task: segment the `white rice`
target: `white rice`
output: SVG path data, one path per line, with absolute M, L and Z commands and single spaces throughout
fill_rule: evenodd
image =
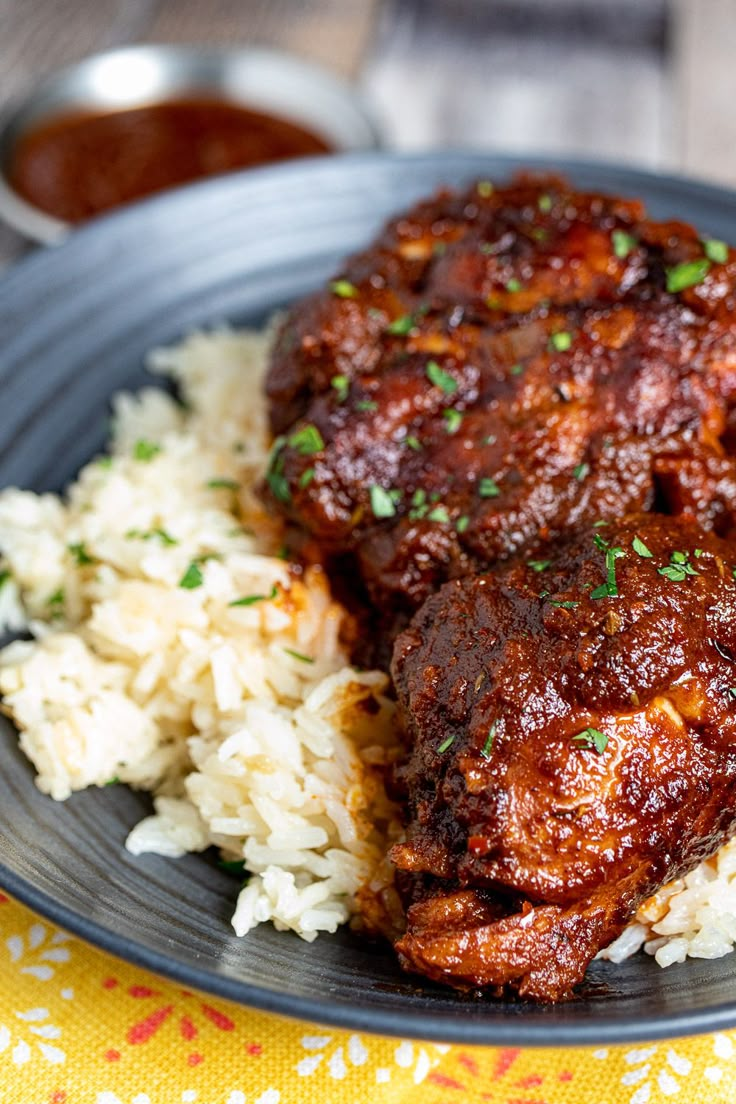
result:
M 129 850 L 175 856 L 216 846 L 227 861 L 242 862 L 251 876 L 238 896 L 232 925 L 240 936 L 265 920 L 310 940 L 348 920 L 362 886 L 380 877 L 388 839 L 399 829 L 383 787 L 382 770 L 395 754 L 394 707 L 384 695 L 388 680 L 383 672 L 359 672 L 348 666 L 339 638 L 345 617 L 318 568 L 300 577 L 278 555 L 283 529 L 260 505 L 252 489 L 264 470 L 267 447 L 265 407 L 260 394 L 270 333 L 222 332 L 194 335 L 178 346 L 152 353 L 151 368 L 177 381 L 185 407 L 157 388 L 115 396 L 111 453 L 84 468 L 64 499 L 11 489 L 0 492 L 0 629 L 32 634 L 0 651 L 0 692 L 43 792 L 60 801 L 85 787 L 119 781 L 153 792 L 156 813 L 136 826 L 126 842 Z M 715 958 L 730 952 L 736 943 L 736 840 L 643 905 L 629 928 L 600 956 L 618 963 L 643 947 L 662 967 L 692 957 Z M 262 600 L 236 607 L 231 602 L 257 594 Z M 237 488 L 209 485 L 213 479 L 237 482 Z M 181 587 L 186 576 L 202 585 Z
M 392 704 L 384 695 L 388 680 L 382 672 L 359 672 L 349 666 L 338 636 L 347 614 L 332 600 L 324 575 L 316 568 L 300 577 L 278 554 L 282 526 L 267 516 L 252 490 L 264 468 L 268 440 L 261 385 L 269 334 L 224 332 L 194 335 L 178 347 L 154 352 L 150 367 L 177 381 L 185 407 L 157 388 L 115 397 L 111 455 L 86 465 L 64 499 L 11 489 L 0 492 L 0 627 L 31 630 L 32 640 L 13 642 L 0 653 L 0 691 L 43 792 L 60 801 L 79 789 L 119 781 L 154 792 L 156 813 L 134 828 L 126 844 L 130 850 L 175 856 L 215 845 L 227 861 L 242 862 L 252 876 L 238 895 L 233 924 L 239 935 L 267 919 L 310 940 L 320 931 L 333 931 L 350 916 L 356 894 L 381 864 L 395 813 L 383 790 L 381 769 L 391 758 L 395 743 Z M 261 600 L 236 607 L 231 602 L 255 596 Z

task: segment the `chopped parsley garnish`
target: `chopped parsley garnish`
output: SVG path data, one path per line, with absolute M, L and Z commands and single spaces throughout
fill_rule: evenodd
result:
M 701 283 L 710 270 L 711 262 L 706 258 L 701 258 L 693 261 L 682 263 L 673 267 L 666 269 L 666 290 L 671 293 L 677 293 Z
M 378 485 L 372 485 L 369 492 L 372 512 L 376 518 L 381 519 L 394 517 L 396 513 L 396 508 L 394 498 L 390 493 Z
M 133 450 L 133 458 L 138 461 L 148 462 L 161 452 L 161 447 L 156 443 L 143 439 L 139 439 L 135 444 Z
M 694 553 L 694 557 L 696 558 L 700 558 L 703 554 L 703 549 L 701 548 L 695 548 Z
M 308 424 L 290 436 L 287 443 L 293 448 L 302 456 L 309 456 L 321 451 L 325 448 L 325 444 L 321 434 L 315 425 Z
M 64 604 L 65 600 L 65 593 L 63 588 L 58 588 L 48 599 L 46 604 L 50 607 L 58 607 Z
M 583 481 L 589 473 L 590 469 L 589 465 L 583 461 L 574 467 L 573 472 L 574 478 L 579 481 Z
M 74 543 L 67 546 L 69 551 L 74 558 L 78 566 L 82 566 L 91 565 L 97 563 L 97 559 L 89 554 L 84 543 Z
M 572 742 L 588 749 L 593 749 L 599 754 L 603 753 L 609 741 L 609 737 L 604 733 L 593 727 L 588 727 L 572 737 Z
M 591 598 L 595 600 L 607 597 L 618 597 L 619 593 L 616 578 L 616 572 L 615 563 L 618 558 L 625 555 L 624 550 L 620 547 L 614 547 L 606 549 L 605 559 L 607 575 L 606 582 L 600 586 L 591 591 Z
M 478 489 L 480 497 L 485 498 L 497 497 L 501 494 L 500 489 L 494 480 L 489 477 L 484 477 L 479 480 Z
M 579 605 L 579 601 L 563 601 L 550 599 L 549 604 L 556 608 L 573 609 Z M 543 595 L 546 596 L 547 592 Z
M 522 374 L 524 370 L 523 364 L 517 363 L 510 368 L 510 374 L 513 376 L 518 376 Z
M 246 596 L 228 603 L 229 607 L 246 607 L 251 606 L 262 601 L 269 601 L 275 599 L 278 594 L 278 586 L 274 584 L 271 591 L 268 595 L 252 595 Z
M 533 560 L 527 561 L 527 565 L 535 572 L 539 573 L 547 569 L 551 564 L 551 560 Z
M 329 286 L 331 291 L 337 296 L 341 298 L 356 298 L 358 295 L 358 289 L 350 282 L 344 279 L 340 279 L 331 282 Z
M 443 410 L 443 417 L 445 421 L 445 429 L 448 434 L 454 434 L 461 427 L 463 416 L 461 412 L 451 408 Z
M 496 733 L 497 726 L 497 722 L 495 719 L 491 725 L 484 745 L 481 751 L 481 756 L 487 760 L 491 758 L 491 751 Z
M 675 551 L 671 553 L 670 564 L 664 567 L 658 568 L 658 573 L 671 581 L 676 582 L 684 581 L 687 576 L 696 576 L 700 574 L 692 566 L 689 562 L 689 554 L 681 551 Z
M 343 374 L 340 374 L 333 376 L 330 382 L 332 388 L 336 391 L 339 403 L 342 403 L 346 400 L 349 389 L 349 381 L 347 376 Z
M 286 443 L 286 438 L 281 436 L 276 438 L 273 445 L 266 474 L 266 481 L 274 497 L 281 503 L 288 504 L 291 500 L 291 496 L 288 482 L 283 472 L 284 466 L 283 449 Z
M 405 439 L 405 443 L 407 447 L 414 451 L 421 451 L 423 447 L 420 440 L 416 436 L 412 435 L 408 435 Z
M 529 232 L 531 237 L 538 242 L 546 241 L 549 235 L 548 232 L 545 228 L 536 226 L 531 228 Z
M 196 561 L 192 561 L 177 585 L 181 588 L 189 590 L 198 588 L 203 584 L 204 580 L 203 574 L 200 566 Z
M 224 477 L 217 477 L 207 481 L 206 486 L 210 489 L 223 489 L 231 491 L 237 491 L 240 486 L 238 482 L 232 479 Z
M 314 664 L 315 660 L 295 650 L 285 647 L 282 650 L 291 657 L 304 663 L 310 664 Z
M 593 542 L 596 548 L 600 550 L 605 552 L 609 546 L 609 542 L 604 539 L 600 534 L 596 533 L 593 538 Z
M 405 314 L 393 320 L 386 328 L 386 333 L 396 336 L 407 336 L 415 326 L 415 320 L 413 314 Z
M 129 530 L 125 533 L 125 539 L 138 539 L 146 541 L 156 538 L 160 540 L 165 546 L 175 546 L 180 542 L 169 535 L 167 531 L 161 528 L 155 528 L 147 531 L 133 529 Z
M 612 243 L 615 256 L 620 259 L 624 259 L 638 246 L 638 241 L 636 237 L 620 229 L 615 229 L 612 233 Z
M 442 369 L 436 361 L 432 360 L 426 364 L 426 376 L 433 385 L 438 387 L 446 394 L 451 394 L 456 392 L 458 388 L 458 383 L 454 378 Z
M 639 537 L 635 536 L 632 542 L 632 548 L 640 557 L 649 559 L 653 557 L 653 554 Z M 697 549 L 696 554 L 697 556 Z
M 476 189 L 479 195 L 483 198 L 488 198 L 494 193 L 494 186 L 492 182 L 487 180 L 477 182 Z
M 246 872 L 245 864 L 244 860 L 227 860 L 219 859 L 217 862 L 217 866 L 228 873 L 238 876 L 243 876 Z
M 97 460 L 97 466 L 104 470 L 108 470 L 112 467 L 113 463 L 113 456 L 103 456 Z
M 570 349 L 572 342 L 572 336 L 570 332 L 566 331 L 559 331 L 552 334 L 549 339 L 549 347 L 551 351 L 564 352 Z
M 118 776 L 114 776 L 108 780 L 103 784 L 106 786 L 112 786 L 120 783 L 120 780 Z
M 363 412 L 372 412 L 378 409 L 378 403 L 372 400 L 361 400 L 355 403 L 356 410 Z
M 492 445 L 496 443 L 497 438 L 493 435 L 487 435 L 482 442 L 483 445 Z
M 11 572 L 7 569 L 0 569 L 0 590 L 10 581 L 11 577 Z
M 513 277 L 507 281 L 505 287 L 506 291 L 510 293 L 516 293 L 523 290 L 523 286 L 521 282 L 517 278 Z
M 729 247 L 725 242 L 715 239 L 704 239 L 702 242 L 703 248 L 706 258 L 715 263 L 727 263 L 729 252 Z
M 436 241 L 433 245 L 432 250 L 433 256 L 442 256 L 446 253 L 447 249 L 447 243 L 444 241 Z
M 458 518 L 455 525 L 456 531 L 461 534 L 467 530 L 470 523 L 470 519 L 468 515 L 463 515 Z
M 549 213 L 552 207 L 552 199 L 550 195 L 545 193 L 539 196 L 537 204 L 539 210 L 543 213 Z
M 427 520 L 440 523 L 449 523 L 450 519 L 447 509 L 443 505 L 439 505 L 432 508 L 427 515 Z
M 437 751 L 439 754 L 443 753 L 449 749 L 453 743 L 455 739 L 455 734 L 449 736 L 438 746 Z
M 300 489 L 305 489 L 311 483 L 315 476 L 317 470 L 313 467 L 306 468 L 299 478 L 298 483 Z

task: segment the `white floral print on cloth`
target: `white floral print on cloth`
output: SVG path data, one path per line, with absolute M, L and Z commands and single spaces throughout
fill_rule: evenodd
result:
M 0 893 L 0 1103 L 5 1104 L 368 1104 L 644 1104 L 732 1104 L 736 1099 L 736 1031 L 649 1045 L 591 1050 L 448 1047 L 322 1028 L 246 1010 L 180 987 L 110 957 L 68 936 Z

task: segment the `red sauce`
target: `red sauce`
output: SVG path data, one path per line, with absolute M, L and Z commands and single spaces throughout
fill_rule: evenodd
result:
M 324 140 L 292 123 L 221 100 L 187 99 L 109 113 L 78 113 L 63 115 L 30 131 L 17 142 L 11 159 L 10 176 L 13 187 L 33 204 L 64 221 L 79 222 L 98 213 L 161 190 L 205 176 L 293 157 L 331 152 Z

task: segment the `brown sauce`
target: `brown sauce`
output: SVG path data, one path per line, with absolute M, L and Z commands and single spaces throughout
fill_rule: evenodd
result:
M 324 140 L 293 123 L 217 99 L 185 99 L 109 113 L 80 112 L 63 115 L 26 133 L 16 144 L 9 169 L 12 186 L 30 202 L 63 221 L 77 222 L 135 199 L 206 176 L 294 157 L 331 152 Z

